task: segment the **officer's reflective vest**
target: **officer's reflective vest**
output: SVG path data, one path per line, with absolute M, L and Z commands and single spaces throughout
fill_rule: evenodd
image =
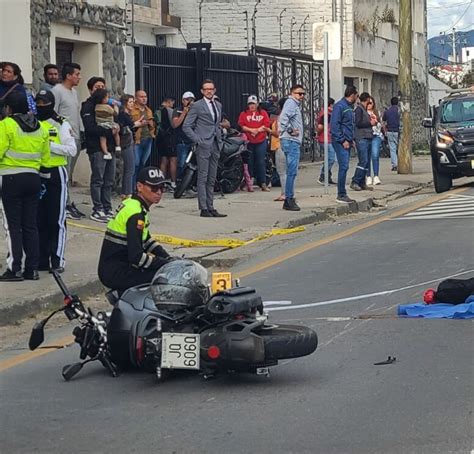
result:
M 8 175 L 22 173 L 38 173 L 40 168 L 44 163 L 49 160 L 50 154 L 48 129 L 40 123 L 40 128 L 35 131 L 25 133 L 14 119 L 8 117 L 0 122 L 0 175 Z
M 60 135 L 60 123 L 57 122 L 51 119 L 39 122 L 48 129 L 49 137 L 49 141 L 54 143 L 61 144 Z M 66 156 L 57 154 L 51 152 L 49 160 L 42 166 L 46 168 L 51 168 L 63 166 L 67 166 L 67 160 Z
M 142 233 L 142 241 L 145 242 L 148 237 L 149 225 L 148 213 L 143 207 L 139 200 L 132 198 L 128 198 L 123 201 L 115 217 L 108 222 L 105 237 L 108 240 L 121 245 L 127 245 L 127 223 L 130 217 L 143 212 L 144 218 L 144 223 Z

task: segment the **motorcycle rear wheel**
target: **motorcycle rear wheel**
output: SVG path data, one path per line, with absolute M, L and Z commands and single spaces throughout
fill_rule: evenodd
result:
M 316 332 L 308 327 L 292 325 L 277 325 L 270 327 L 261 329 L 256 333 L 263 338 L 265 351 L 265 360 L 278 360 L 294 358 L 305 356 L 311 354 L 316 350 L 318 343 L 318 338 Z
M 221 188 L 223 193 L 227 194 L 235 192 L 240 186 L 243 180 L 243 163 L 240 157 L 231 162 L 229 167 L 222 171 L 217 185 L 219 190 Z
M 190 185 L 192 181 L 194 176 L 195 170 L 188 168 L 185 171 L 183 178 L 179 184 L 176 188 L 173 194 L 175 199 L 182 197 L 182 196 L 186 190 Z

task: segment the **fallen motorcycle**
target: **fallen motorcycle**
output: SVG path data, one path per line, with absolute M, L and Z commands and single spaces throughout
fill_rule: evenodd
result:
M 63 367 L 62 374 L 65 380 L 69 380 L 89 362 L 98 361 L 115 377 L 121 371 L 133 368 L 155 373 L 158 379 L 163 379 L 167 371 L 178 369 L 197 371 L 206 379 L 222 372 L 247 372 L 269 376 L 269 367 L 277 365 L 279 360 L 301 357 L 312 353 L 316 350 L 318 342 L 317 334 L 311 329 L 303 326 L 268 324 L 261 298 L 253 288 L 237 286 L 211 295 L 207 281 L 207 271 L 199 264 L 190 260 L 175 260 L 165 265 L 157 271 L 152 283 L 131 288 L 120 295 L 113 291 L 107 292 L 107 297 L 113 308 L 111 312 L 99 312 L 95 314 L 81 302 L 80 298 L 70 293 L 59 274 L 53 272 L 53 276 L 64 294 L 64 306 L 35 324 L 30 335 L 29 346 L 32 351 L 40 346 L 44 339 L 44 326 L 56 313 L 64 312 L 69 320 L 78 320 L 80 324 L 73 329 L 74 341 L 80 345 L 80 362 Z

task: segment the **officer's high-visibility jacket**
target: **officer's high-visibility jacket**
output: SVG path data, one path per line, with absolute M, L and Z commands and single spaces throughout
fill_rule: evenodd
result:
M 23 173 L 39 173 L 39 168 L 49 161 L 50 157 L 49 134 L 47 128 L 39 123 L 36 118 L 25 114 L 16 114 L 1 121 L 0 122 L 0 175 L 9 175 Z
M 65 118 L 59 116 L 55 119 L 51 118 L 40 122 L 43 127 L 47 128 L 49 134 L 50 146 L 50 153 L 51 151 L 50 159 L 45 163 L 44 167 L 48 169 L 67 165 L 67 157 L 74 157 L 77 153 L 76 142 L 71 132 L 72 128 Z
M 156 269 L 169 261 L 169 255 L 150 235 L 149 230 L 148 207 L 136 194 L 130 198 L 123 201 L 115 217 L 108 222 L 105 237 L 102 247 L 99 265 L 99 275 L 101 266 L 108 267 L 116 265 L 121 267 L 125 264 L 138 270 Z

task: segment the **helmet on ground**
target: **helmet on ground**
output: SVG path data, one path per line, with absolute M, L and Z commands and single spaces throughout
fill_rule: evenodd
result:
M 161 267 L 156 273 L 152 281 L 151 287 L 151 291 L 154 302 L 158 309 L 167 310 L 174 310 L 187 307 L 192 308 L 204 304 L 208 296 L 208 289 L 207 282 L 208 278 L 207 271 L 202 265 L 190 260 L 176 260 L 168 263 Z

